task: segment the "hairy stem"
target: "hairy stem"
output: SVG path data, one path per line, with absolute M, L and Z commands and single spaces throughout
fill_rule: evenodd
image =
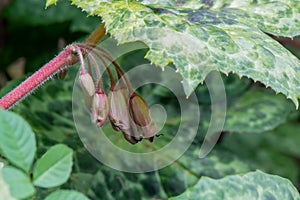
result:
M 28 78 L 13 90 L 6 95 L 2 98 L 0 100 L 0 107 L 7 109 L 11 108 L 12 106 L 21 100 L 29 94 L 36 88 L 47 80 L 54 74 L 67 65 L 73 63 L 73 56 L 72 51 L 71 49 L 67 47 L 56 57 L 46 64 L 31 76 Z
M 71 44 L 70 46 L 68 46 L 62 51 L 56 57 L 46 64 L 23 82 L 18 86 L 10 92 L 0 99 L 0 108 L 8 109 L 23 99 L 35 89 L 47 80 L 56 73 L 65 68 L 78 62 L 78 57 L 74 55 L 74 49 Z M 90 44 L 95 44 L 105 35 L 105 31 L 104 24 L 103 24 L 86 39 L 85 43 Z

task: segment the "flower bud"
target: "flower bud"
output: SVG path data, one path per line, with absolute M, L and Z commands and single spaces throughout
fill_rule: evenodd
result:
M 112 126 L 116 131 L 128 131 L 130 128 L 129 114 L 128 105 L 127 99 L 124 96 L 122 89 L 118 89 L 116 90 L 110 90 L 108 97 L 110 105 L 109 119 L 110 119 Z
M 64 80 L 68 72 L 68 69 L 66 68 L 58 72 L 58 77 L 60 80 Z
M 143 139 L 142 130 L 140 126 L 136 125 L 134 121 L 130 118 L 130 129 L 128 130 L 123 130 L 122 132 L 124 136 L 124 138 L 128 141 L 133 144 L 135 144 Z
M 100 89 L 94 94 L 93 98 L 92 107 L 92 120 L 97 123 L 97 127 L 100 127 L 104 125 L 106 121 L 108 116 L 109 108 L 107 96 L 102 89 Z
M 156 133 L 156 129 L 155 124 L 151 116 L 150 110 L 145 100 L 140 96 L 135 93 L 133 93 L 129 100 L 130 114 L 137 128 L 141 130 L 141 133 L 144 138 L 149 139 L 150 142 L 152 142 L 154 137 Z
M 132 144 L 135 144 L 139 142 L 139 140 L 136 140 L 134 136 L 133 138 L 132 134 L 131 136 L 130 133 L 122 132 L 125 139 Z
M 80 81 L 81 88 L 83 89 L 84 93 L 90 95 L 88 96 L 93 96 L 95 92 L 95 85 L 93 80 L 90 74 L 85 72 L 82 72 L 79 77 Z
M 90 111 L 92 110 L 92 108 L 94 96 L 84 95 L 83 94 L 84 100 L 85 105 L 89 112 Z

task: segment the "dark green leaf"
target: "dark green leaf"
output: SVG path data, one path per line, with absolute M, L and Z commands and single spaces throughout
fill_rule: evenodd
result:
M 254 168 L 262 170 L 269 173 L 276 174 L 289 179 L 295 183 L 298 181 L 299 173 L 299 168 L 296 160 L 288 155 L 288 151 L 283 151 L 283 149 L 289 142 L 289 140 L 296 140 L 293 137 L 284 139 L 272 132 L 268 133 L 256 134 L 239 134 L 235 133 L 227 135 L 225 137 L 222 144 L 232 151 L 233 154 L 237 155 L 252 164 Z M 297 143 L 297 141 L 294 142 Z
M 238 157 L 234 155 L 226 149 L 216 147 L 209 155 L 202 159 L 199 158 L 199 150 L 195 149 L 193 152 L 194 147 L 189 150 L 178 160 L 173 164 L 159 171 L 160 178 L 163 185 L 164 189 L 169 196 L 174 196 L 182 193 L 189 187 L 193 186 L 197 182 L 200 177 L 205 176 L 216 178 L 222 178 L 228 175 L 230 175 L 248 172 L 252 169 L 250 163 L 248 163 Z
M 284 95 L 276 95 L 266 90 L 250 90 L 242 96 L 232 107 L 228 109 L 226 119 L 225 125 L 223 130 L 226 131 L 242 133 L 259 133 L 271 130 L 275 128 L 279 125 L 285 122 L 288 115 L 293 108 L 289 101 L 285 99 Z
M 35 26 L 40 25 L 47 25 L 66 22 L 71 22 L 71 31 L 77 31 L 90 32 L 94 30 L 98 26 L 102 23 L 99 17 L 86 17 L 86 15 L 76 8 L 65 1 L 60 1 L 55 7 L 51 7 L 45 10 L 45 5 L 44 1 L 34 0 L 29 0 L 25 1 L 19 0 L 14 0 L 9 4 L 8 8 L 4 11 L 4 15 L 11 21 L 15 23 L 20 23 L 24 26 L 25 25 Z
M 262 137 L 266 144 L 270 145 L 273 148 L 283 153 L 284 154 L 286 154 L 294 156 L 298 158 L 300 158 L 300 148 L 299 150 L 300 142 L 300 132 L 299 134 L 300 127 L 299 123 L 293 123 L 289 122 L 291 123 L 286 123 L 280 126 L 273 131 L 265 134 Z

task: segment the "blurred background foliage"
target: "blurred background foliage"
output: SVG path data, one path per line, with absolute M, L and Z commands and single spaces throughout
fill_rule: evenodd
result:
M 225 84 L 228 104 L 228 114 L 224 130 L 214 150 L 204 159 L 198 159 L 198 151 L 208 127 L 210 119 L 210 103 L 209 92 L 205 85 L 199 86 L 196 91 L 201 111 L 201 121 L 196 139 L 193 144 L 183 156 L 170 166 L 155 172 L 140 174 L 132 174 L 117 171 L 103 165 L 94 158 L 82 145 L 75 128 L 72 113 L 72 90 L 78 67 L 72 68 L 64 81 L 54 78 L 12 109 L 23 116 L 31 125 L 38 139 L 38 158 L 51 146 L 57 143 L 64 143 L 74 150 L 74 165 L 71 177 L 61 188 L 70 188 L 82 192 L 92 199 L 163 199 L 181 194 L 189 187 L 194 185 L 202 175 L 217 179 L 230 175 L 258 170 L 288 178 L 299 190 L 300 144 L 300 122 L 299 113 L 291 102 L 281 95 L 277 95 L 271 90 L 258 83 L 246 78 L 240 78 L 232 74 L 222 77 Z M 101 24 L 101 19 L 97 17 L 90 17 L 65 1 L 60 1 L 57 5 L 45 10 L 45 2 L 40 0 L 0 0 L 0 85 L 1 89 L 0 96 L 2 96 L 21 81 L 51 59 L 66 44 L 82 40 L 90 33 Z M 180 115 L 176 99 L 167 89 L 154 85 L 142 88 L 139 92 L 150 102 L 162 104 L 168 111 L 168 118 L 165 129 L 166 136 L 161 136 L 155 140 L 171 140 L 174 130 L 180 121 Z M 144 59 L 146 51 L 141 50 L 122 57 L 118 61 L 125 70 L 137 65 L 149 62 Z M 289 50 L 299 57 L 300 49 L 291 42 L 282 42 L 287 45 Z M 43 199 L 50 191 L 43 189 L 38 189 L 36 199 Z M 116 138 L 123 136 L 112 133 Z

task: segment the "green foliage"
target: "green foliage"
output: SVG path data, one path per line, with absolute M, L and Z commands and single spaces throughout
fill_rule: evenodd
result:
M 163 67 L 170 63 L 174 63 L 183 78 L 184 88 L 188 96 L 203 81 L 209 72 L 217 70 L 226 74 L 232 72 L 241 76 L 245 76 L 260 82 L 276 91 L 284 94 L 294 102 L 297 108 L 300 95 L 298 87 L 300 78 L 299 72 L 300 64 L 299 60 L 265 33 L 281 36 L 293 37 L 300 34 L 298 27 L 300 26 L 299 16 L 300 4 L 295 1 L 281 1 L 277 2 L 269 1 L 246 2 L 226 1 L 207 1 L 185 1 L 178 3 L 171 1 L 162 4 L 155 1 L 121 1 L 92 1 L 72 0 L 73 3 L 92 15 L 100 15 L 104 20 L 108 31 L 121 43 L 140 41 L 144 42 L 150 49 L 146 56 L 154 64 Z M 49 1 L 48 6 L 56 2 Z
M 277 200 L 286 199 L 300 199 L 299 193 L 288 180 L 274 175 L 269 175 L 259 171 L 255 172 L 248 173 L 242 176 L 241 175 L 229 176 L 220 180 L 216 180 L 206 177 L 201 178 L 199 182 L 193 187 L 189 189 L 184 193 L 177 197 L 172 198 L 170 199 L 179 200 L 202 199 L 215 199 L 213 200 L 230 199 L 234 200 L 237 199 L 255 199 L 259 200 L 268 199 L 279 199 Z
M 12 197 L 11 193 L 9 189 L 9 185 L 4 181 L 2 173 L 3 166 L 1 166 L 0 167 L 0 190 L 1 198 L 7 200 L 16 200 L 14 199 L 16 198 Z M 4 164 L 2 163 L 0 163 L 2 165 Z
M 249 90 L 227 111 L 226 122 L 223 130 L 226 131 L 242 133 L 259 133 L 267 131 L 272 130 L 282 123 L 284 123 L 288 115 L 293 108 L 291 104 L 281 95 L 275 95 L 265 90 Z
M 59 190 L 55 192 L 54 192 L 48 196 L 47 197 L 45 200 L 90 200 L 82 194 L 78 192 L 74 191 L 66 190 Z
M 66 146 L 67 145 L 60 144 L 53 146 L 34 164 L 32 172 L 30 171 L 36 150 L 36 142 L 34 134 L 26 121 L 16 114 L 4 110 L 0 110 L 1 139 L 1 154 L 17 167 L 9 166 L 9 165 L 2 168 L 3 163 L 1 161 L 0 172 L 1 172 L 0 179 L 0 183 L 2 187 L 1 199 L 6 195 L 6 199 L 13 199 L 13 197 L 20 199 L 28 198 L 36 193 L 34 186 L 45 188 L 49 188 L 59 186 L 66 182 L 70 175 L 73 162 L 72 161 L 73 150 Z M 84 195 L 77 192 L 63 193 L 62 191 L 62 197 L 67 197 L 70 199 L 77 197 L 79 199 L 84 199 Z M 30 175 L 32 173 L 33 179 L 31 181 Z M 9 192 L 7 191 L 6 187 L 9 187 Z M 60 196 L 60 192 L 56 194 Z
M 37 161 L 33 169 L 33 180 L 35 185 L 40 187 L 44 187 L 46 188 L 58 186 L 66 182 L 70 175 L 72 166 L 72 150 L 66 146 L 61 144 L 52 147 L 38 160 Z
M 206 157 L 202 159 L 199 158 L 199 151 L 195 149 L 191 148 L 185 154 L 185 155 L 178 160 L 172 165 L 159 171 L 160 178 L 163 185 L 165 191 L 169 197 L 177 195 L 183 193 L 187 187 L 190 187 L 197 183 L 199 178 L 203 176 L 206 176 L 214 178 L 221 178 L 229 175 L 236 174 L 244 173 L 252 170 L 251 165 L 238 157 L 232 154 L 227 149 L 223 148 L 216 148 Z
M 7 166 L 2 169 L 2 174 L 4 181 L 8 184 L 10 189 L 10 193 L 15 197 L 21 199 L 26 198 L 33 195 L 35 191 L 35 190 L 28 176 L 23 172 L 18 169 L 13 167 Z
M 260 134 L 251 133 L 243 134 L 231 134 L 224 137 L 222 145 L 231 150 L 235 154 L 241 158 L 246 160 L 250 163 L 256 168 L 261 167 L 265 170 L 271 173 L 279 175 L 291 179 L 295 184 L 298 180 L 299 174 L 299 167 L 295 158 L 299 158 L 298 148 L 297 147 L 299 144 L 298 124 L 294 122 L 289 122 L 278 127 L 274 130 L 269 132 L 265 132 Z
M 1 13 L 9 27 L 6 31 L 13 36 L 2 49 L 0 44 L 1 66 L 5 67 L 17 57 L 26 57 L 27 63 L 26 68 L 28 72 L 48 61 L 56 53 L 58 37 L 66 38 L 67 44 L 80 39 L 84 35 L 77 32 L 92 32 L 101 21 L 100 15 L 105 22 L 108 32 L 120 43 L 143 41 L 149 48 L 122 56 L 117 61 L 126 71 L 140 64 L 149 63 L 144 57 L 161 67 L 173 64 L 183 78 L 184 89 L 188 95 L 195 89 L 201 111 L 201 119 L 197 136 L 188 150 L 174 163 L 162 169 L 148 173 L 134 174 L 118 171 L 105 166 L 93 157 L 86 149 L 77 134 L 72 115 L 72 91 L 78 67 L 71 68 L 65 81 L 54 78 L 13 108 L 14 113 L 0 109 L 0 199 L 77 199 L 81 200 L 94 199 L 222 199 L 299 199 L 299 165 L 299 113 L 286 97 L 291 98 L 296 105 L 299 96 L 300 60 L 291 54 L 299 55 L 299 48 L 292 46 L 289 51 L 269 35 L 293 37 L 300 35 L 300 9 L 298 0 L 263 0 L 251 1 L 225 0 L 203 1 L 189 0 L 181 1 L 137 0 L 133 1 L 115 0 L 72 0 L 72 3 L 85 11 L 76 8 L 67 1 L 47 0 L 45 9 L 45 1 L 33 0 L 26 1 L 14 0 Z M 181 119 L 178 103 L 173 94 L 165 88 L 151 85 L 138 90 L 150 103 L 163 105 L 169 115 L 161 136 L 155 139 L 153 143 L 143 142 L 133 146 L 125 142 L 121 135 L 113 131 L 107 126 L 103 127 L 107 136 L 112 143 L 127 151 L 136 152 L 144 152 L 150 149 L 158 150 L 173 140 L 181 120 L 190 121 L 194 116 Z M 203 159 L 199 159 L 199 149 L 203 141 L 211 120 L 211 105 L 210 94 L 205 84 L 198 86 L 210 72 L 215 70 L 223 72 L 222 78 L 225 86 L 228 107 L 226 120 L 222 135 L 214 149 Z M 1 97 L 18 84 L 23 78 L 13 81 L 0 91 Z M 92 135 L 96 145 L 104 145 L 97 135 Z M 114 155 L 113 160 L 128 161 Z M 185 134 L 193 130 L 188 127 L 184 127 Z M 89 131 L 89 127 L 84 127 L 84 131 Z M 157 78 L 162 78 L 163 71 Z
M 34 0 L 23 1 L 21 0 L 16 0 L 9 4 L 8 8 L 4 12 L 4 16 L 8 17 L 14 23 L 22 22 L 23 26 L 26 25 L 34 26 L 43 25 L 49 25 L 57 23 L 71 22 L 70 26 L 70 30 L 74 32 L 80 31 L 89 32 L 93 31 L 101 22 L 99 18 L 93 17 L 86 17 L 86 15 L 79 10 L 72 6 L 67 2 L 63 1 L 57 4 L 55 8 L 53 7 L 46 10 L 44 8 L 44 1 Z
M 1 126 L 0 135 L 0 147 L 2 152 L 4 156 L 8 158 L 10 162 L 22 169 L 28 172 L 32 164 L 36 150 L 36 145 L 35 136 L 30 126 L 19 116 L 13 113 L 0 109 L 0 128 Z

